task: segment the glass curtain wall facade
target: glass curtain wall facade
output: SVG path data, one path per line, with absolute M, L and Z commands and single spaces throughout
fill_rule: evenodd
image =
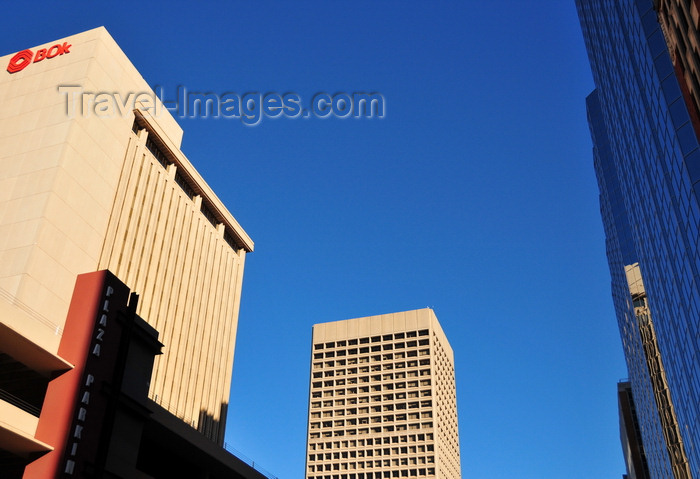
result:
M 698 251 L 700 212 L 698 201 L 700 174 L 700 150 L 689 112 L 670 57 L 668 47 L 651 0 L 576 0 L 596 89 L 587 99 L 588 116 L 594 147 L 594 165 L 599 186 L 601 211 L 606 237 L 606 248 L 611 274 L 612 292 L 650 476 L 654 478 L 700 477 L 700 255 Z

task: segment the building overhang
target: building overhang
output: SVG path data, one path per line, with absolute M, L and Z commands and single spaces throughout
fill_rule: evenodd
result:
M 0 351 L 4 352 L 33 370 L 47 377 L 51 377 L 57 373 L 61 373 L 73 368 L 73 365 L 56 355 L 46 350 L 26 337 L 16 331 L 4 323 L 0 323 Z
M 37 454 L 42 454 L 53 450 L 53 447 L 33 437 L 33 434 L 20 428 L 31 429 L 36 429 L 36 423 L 38 423 L 38 418 L 32 416 L 28 413 L 10 404 L 0 400 L 0 450 L 8 451 L 20 457 L 28 458 L 30 455 L 35 458 Z

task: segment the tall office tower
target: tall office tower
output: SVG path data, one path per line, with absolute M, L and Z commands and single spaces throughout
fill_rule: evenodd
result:
M 453 352 L 432 309 L 410 311 L 318 324 L 313 329 L 306 469 L 306 479 L 368 479 L 414 477 L 449 479 L 461 479 L 454 364 Z
M 183 131 L 104 28 L 99 28 L 0 58 L 0 275 L 0 448 L 19 455 L 47 448 L 35 435 L 48 381 L 73 365 L 58 354 L 77 275 L 107 268 L 140 296 L 137 313 L 159 332 L 164 353 L 156 358 L 148 396 L 216 442 L 223 443 L 225 414 L 228 402 L 245 254 L 253 249 L 252 241 L 179 149 Z
M 699 207 L 700 152 L 690 110 L 669 53 L 668 45 L 651 0 L 576 0 L 596 89 L 587 99 L 588 116 L 594 147 L 594 164 L 600 191 L 601 212 L 606 236 L 606 249 L 611 273 L 613 298 L 627 364 L 630 383 L 650 478 L 677 478 L 700 477 L 700 294 Z

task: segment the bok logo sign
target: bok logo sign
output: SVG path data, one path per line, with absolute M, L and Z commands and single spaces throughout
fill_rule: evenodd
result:
M 36 63 L 45 59 L 50 59 L 60 55 L 70 53 L 70 48 L 73 46 L 65 42 L 62 44 L 56 44 L 47 49 L 40 49 L 34 54 L 31 50 L 27 49 L 19 52 L 11 58 L 6 70 L 10 73 L 15 73 L 20 71 L 27 67 L 31 63 Z

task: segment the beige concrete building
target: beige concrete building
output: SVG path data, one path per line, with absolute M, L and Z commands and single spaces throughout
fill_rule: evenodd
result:
M 213 440 L 222 443 L 229 393 L 245 254 L 253 250 L 253 242 L 179 149 L 183 131 L 104 28 L 99 28 L 0 58 L 0 318 L 0 462 L 3 451 L 23 455 L 51 448 L 34 437 L 47 383 L 53 374 L 73 367 L 57 354 L 77 274 L 108 268 L 141 296 L 137 313 L 162 334 L 163 354 L 157 357 L 148 396 Z
M 453 351 L 432 309 L 417 310 L 313 325 L 313 331 L 306 467 L 306 479 L 368 479 L 414 477 L 421 478 L 460 479 L 461 474 Z

